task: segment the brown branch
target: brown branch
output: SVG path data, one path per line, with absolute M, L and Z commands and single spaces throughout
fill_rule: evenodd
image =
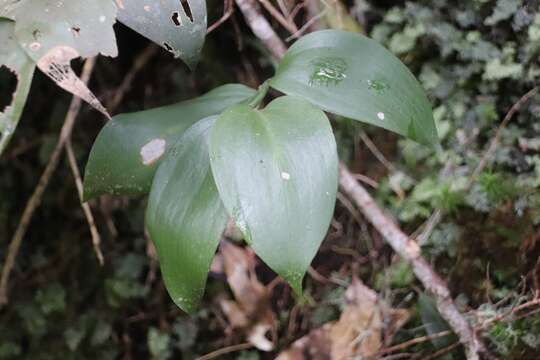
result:
M 60 133 L 60 136 L 46 167 L 40 178 L 38 183 L 31 197 L 27 203 L 22 216 L 15 233 L 10 243 L 0 279 L 0 308 L 7 304 L 8 300 L 8 284 L 10 275 L 15 263 L 16 258 L 34 212 L 41 202 L 43 194 L 49 182 L 51 177 L 58 165 L 61 155 L 74 127 L 75 120 L 81 108 L 82 100 L 78 97 L 74 96 L 72 100 Z M 87 60 L 84 65 L 81 78 L 84 83 L 88 82 L 95 64 L 96 59 L 92 58 Z
M 294 22 L 287 19 L 267 0 L 258 0 L 272 16 L 274 18 L 288 31 L 292 34 L 297 33 L 298 29 L 294 23 Z
M 364 215 L 385 239 L 395 252 L 411 265 L 416 276 L 436 301 L 437 307 L 443 318 L 447 321 L 454 332 L 458 335 L 460 342 L 464 347 L 469 360 L 478 360 L 480 352 L 486 351 L 483 345 L 477 337 L 471 326 L 457 308 L 445 283 L 435 272 L 422 256 L 419 245 L 407 236 L 394 222 L 385 215 L 362 185 L 356 181 L 355 177 L 345 165 L 341 163 L 339 181 L 341 188 L 354 202 Z M 259 11 L 253 0 L 235 0 L 241 10 L 248 24 L 254 33 L 264 44 L 276 59 L 282 58 L 286 50 L 285 45 Z
M 208 360 L 223 356 L 232 352 L 235 352 L 249 349 L 253 347 L 254 346 L 250 343 L 241 343 L 243 344 L 239 344 L 230 346 L 220 349 L 217 350 L 197 358 L 197 360 Z
M 423 336 L 416 338 L 410 340 L 390 347 L 382 349 L 377 355 L 378 356 L 395 352 L 403 350 L 411 346 L 443 337 L 446 337 L 453 334 L 448 330 L 429 335 Z
M 535 86 L 520 98 L 511 108 L 505 116 L 503 120 L 497 130 L 487 150 L 482 157 L 478 165 L 475 169 L 467 185 L 467 188 L 471 188 L 470 187 L 476 178 L 484 169 L 496 150 L 499 144 L 503 129 L 507 126 L 510 121 L 515 113 L 530 99 L 540 91 L 540 86 Z
M 254 0 L 235 0 L 242 13 L 253 32 L 264 44 L 268 49 L 274 58 L 278 60 L 283 57 L 287 49 L 283 42 L 274 31 L 268 22 L 261 14 L 258 9 L 257 5 Z
M 224 0 L 224 12 L 221 18 L 219 19 L 210 26 L 207 30 L 207 35 L 214 31 L 216 29 L 220 26 L 231 17 L 234 12 L 234 5 L 233 0 Z
M 131 87 L 134 80 L 137 75 L 146 65 L 150 60 L 158 51 L 159 47 L 152 43 L 145 48 L 140 55 L 138 55 L 128 73 L 127 73 L 119 87 L 115 90 L 115 94 L 107 105 L 107 107 L 111 113 L 120 105 L 126 94 Z
M 66 143 L 66 151 L 70 167 L 75 180 L 77 190 L 83 211 L 88 223 L 92 239 L 93 248 L 97 258 L 101 266 L 105 265 L 104 264 L 104 257 L 102 252 L 100 248 L 101 238 L 96 226 L 94 217 L 92 213 L 91 209 L 88 203 L 83 203 L 83 184 L 80 173 L 74 153 L 71 140 L 71 136 Z

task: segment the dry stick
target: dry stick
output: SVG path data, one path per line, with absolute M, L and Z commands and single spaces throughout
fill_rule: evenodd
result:
M 459 338 L 464 347 L 469 360 L 478 360 L 480 352 L 484 351 L 484 347 L 477 337 L 471 326 L 457 308 L 444 281 L 438 276 L 422 256 L 418 244 L 407 236 L 396 224 L 385 215 L 362 185 L 356 181 L 355 177 L 344 164 L 340 164 L 340 171 L 339 182 L 342 189 L 354 202 L 372 224 L 384 237 L 397 254 L 407 261 L 411 265 L 416 276 L 424 286 L 435 298 L 438 310 Z M 257 37 L 264 43 L 276 59 L 282 58 L 286 50 L 284 43 L 277 35 L 259 11 L 254 0 L 235 0 L 242 12 L 248 24 Z
M 274 18 L 288 31 L 292 34 L 298 32 L 298 28 L 296 26 L 293 21 L 290 21 L 285 18 L 268 0 L 258 0 L 272 16 Z
M 386 216 L 366 190 L 356 180 L 344 164 L 340 164 L 340 175 L 339 182 L 342 190 L 352 198 L 364 215 L 381 234 L 396 252 L 411 265 L 416 276 L 434 297 L 439 311 L 460 339 L 466 350 L 468 359 L 478 359 L 479 352 L 483 351 L 483 346 L 477 338 L 475 333 L 467 321 L 458 310 L 444 281 L 434 271 L 421 254 L 420 248 L 416 242 L 408 237 L 395 223 Z
M 106 105 L 110 112 L 112 112 L 119 106 L 123 99 L 125 95 L 131 86 L 136 76 L 139 72 L 159 50 L 159 47 L 153 44 L 147 46 L 144 50 L 135 60 L 130 70 L 123 80 L 119 87 L 115 90 L 115 95 L 112 100 Z
M 432 354 L 427 357 L 424 357 L 423 360 L 432 360 L 440 357 L 449 353 L 461 345 L 459 344 L 461 343 L 457 342 L 455 343 L 450 345 Z
M 75 120 L 81 108 L 82 100 L 78 97 L 74 96 L 72 100 L 63 125 L 61 130 L 59 139 L 46 167 L 33 193 L 26 206 L 15 233 L 10 243 L 7 256 L 2 271 L 0 282 L 0 308 L 7 304 L 8 300 L 8 281 L 23 239 L 32 218 L 34 212 L 41 202 L 43 194 L 53 173 L 57 167 L 63 150 L 69 138 L 74 126 Z M 81 77 L 82 81 L 87 83 L 89 79 L 95 64 L 95 58 L 87 60 L 84 65 Z
M 504 118 L 496 132 L 496 133 L 489 146 L 487 151 L 484 154 L 479 163 L 468 182 L 467 187 L 470 188 L 470 187 L 478 175 L 483 171 L 486 166 L 488 161 L 493 155 L 499 143 L 502 134 L 502 130 L 506 127 L 513 116 L 528 100 L 538 93 L 540 86 L 535 86 L 524 95 L 513 105 Z
M 234 5 L 233 0 L 224 0 L 224 12 L 221 18 L 219 19 L 209 27 L 208 27 L 207 31 L 207 35 L 214 31 L 216 29 L 220 26 L 231 17 L 234 12 Z
M 399 351 L 403 350 L 411 346 L 443 337 L 446 337 L 453 334 L 451 331 L 448 330 L 437 333 L 416 338 L 402 343 L 397 345 L 382 349 L 377 355 L 379 356 L 382 355 Z
M 92 213 L 91 209 L 88 203 L 83 202 L 83 184 L 80 173 L 74 153 L 70 136 L 66 143 L 66 151 L 68 159 L 69 164 L 74 177 L 76 186 L 83 211 L 88 223 L 90 229 L 94 251 L 99 262 L 102 267 L 104 264 L 104 257 L 102 252 L 100 248 L 101 238 L 96 226 L 94 217 Z
M 232 352 L 235 352 L 252 348 L 254 346 L 250 343 L 241 343 L 243 344 L 239 344 L 226 347 L 212 352 L 198 358 L 196 359 L 199 360 L 208 360 L 216 358 Z

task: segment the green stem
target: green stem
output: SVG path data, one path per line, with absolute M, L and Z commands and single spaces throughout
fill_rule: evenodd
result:
M 264 83 L 260 85 L 256 94 L 249 100 L 248 104 L 250 107 L 254 107 L 254 108 L 258 106 L 266 96 L 267 93 L 269 89 L 269 85 L 268 81 L 265 81 Z

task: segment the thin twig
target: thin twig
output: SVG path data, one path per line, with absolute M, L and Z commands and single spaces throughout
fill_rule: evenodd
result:
M 73 129 L 76 118 L 81 108 L 82 100 L 78 97 L 73 97 L 63 125 L 61 130 L 59 139 L 46 167 L 40 178 L 36 187 L 24 210 L 22 217 L 18 225 L 15 233 L 10 243 L 6 259 L 2 271 L 0 282 L 0 308 L 7 304 L 8 300 L 8 286 L 9 278 L 25 234 L 35 211 L 41 202 L 43 194 L 49 182 L 51 177 L 58 165 L 61 155 Z M 90 77 L 95 64 L 96 58 L 91 58 L 86 61 L 84 65 L 81 77 L 82 81 L 87 83 Z
M 141 54 L 137 57 L 132 66 L 120 85 L 115 91 L 115 94 L 111 101 L 107 105 L 109 112 L 113 112 L 119 106 L 128 90 L 129 90 L 136 76 L 142 68 L 144 68 L 151 58 L 158 52 L 159 48 L 155 44 L 150 44 L 143 50 Z
M 77 190 L 83 211 L 87 220 L 91 234 L 94 251 L 99 262 L 102 267 L 104 264 L 104 257 L 102 252 L 100 248 L 101 238 L 96 226 L 94 217 L 92 213 L 91 209 L 88 203 L 83 203 L 83 184 L 80 173 L 74 153 L 71 140 L 71 136 L 66 143 L 66 151 L 70 167 L 75 180 Z
M 393 173 L 397 171 L 396 167 L 389 161 L 386 158 L 373 142 L 365 132 L 366 131 L 361 131 L 359 135 L 361 140 L 380 163 L 391 173 Z
M 491 141 L 489 146 L 487 150 L 482 157 L 478 165 L 475 169 L 467 185 L 467 188 L 471 188 L 470 187 L 476 178 L 484 169 L 496 150 L 499 144 L 503 129 L 507 126 L 510 121 L 515 113 L 531 98 L 539 92 L 540 86 L 535 86 L 520 98 L 511 108 L 505 116 L 503 120 L 497 130 L 495 135 Z
M 455 343 L 450 345 L 428 356 L 423 358 L 423 360 L 433 360 L 442 356 L 448 353 L 449 353 L 461 345 L 459 344 L 461 343 L 457 342 Z
M 329 9 L 327 5 L 319 14 L 313 17 L 309 20 L 296 32 L 292 34 L 292 35 L 285 39 L 286 43 L 294 39 L 296 39 L 303 35 L 313 24 L 326 15 Z
M 239 344 L 226 347 L 212 352 L 198 358 L 196 359 L 199 360 L 208 360 L 213 359 L 232 352 L 235 352 L 252 348 L 254 346 L 250 343 L 241 343 L 243 344 Z
M 220 26 L 231 17 L 231 16 L 234 12 L 234 4 L 232 0 L 224 0 L 224 12 L 221 18 L 219 19 L 210 26 L 207 30 L 207 34 L 209 34 L 219 27 Z
M 382 349 L 377 355 L 378 356 L 395 352 L 400 351 L 409 347 L 415 345 L 428 341 L 439 338 L 448 336 L 453 334 L 452 331 L 446 330 L 448 331 L 444 331 L 430 335 L 423 336 L 416 338 L 410 340 L 390 347 Z
M 411 265 L 416 276 L 424 286 L 434 297 L 439 311 L 459 338 L 461 342 L 466 348 L 468 359 L 479 359 L 479 353 L 483 350 L 483 346 L 470 325 L 457 308 L 443 279 L 438 276 L 421 254 L 420 248 L 416 242 L 410 238 L 390 219 L 386 216 L 366 190 L 356 181 L 346 166 L 340 163 L 340 177 L 339 182 L 342 189 L 355 203 L 364 215 L 383 236 L 395 251 L 399 255 Z
M 290 21 L 285 18 L 268 0 L 258 0 L 272 16 L 274 18 L 288 31 L 292 34 L 296 33 L 298 32 L 298 28 L 296 26 L 293 21 Z
M 483 352 L 485 348 L 470 325 L 457 308 L 444 281 L 440 278 L 422 256 L 420 248 L 416 242 L 408 237 L 396 224 L 385 215 L 362 185 L 356 181 L 353 175 L 344 164 L 340 164 L 340 171 L 339 182 L 342 189 L 354 202 L 365 216 L 393 248 L 395 252 L 412 265 L 414 273 L 424 286 L 434 297 L 439 311 L 459 338 L 461 343 L 465 348 L 468 360 L 479 360 L 479 352 Z M 252 0 L 236 0 L 247 22 L 255 34 L 265 45 L 277 60 L 282 58 L 286 50 L 285 45 L 259 11 Z

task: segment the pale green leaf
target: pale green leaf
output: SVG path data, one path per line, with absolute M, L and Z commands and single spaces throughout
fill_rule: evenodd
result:
M 207 21 L 206 4 L 205 0 L 164 0 L 160 1 L 142 0 L 116 0 L 118 8 L 118 20 L 161 46 L 183 60 L 192 68 L 198 61 L 206 33 Z
M 14 74 L 17 78 L 17 84 L 10 103 L 6 108 L 0 110 L 0 156 L 6 147 L 16 128 L 24 108 L 34 73 L 35 65 L 14 39 L 14 23 L 8 20 L 0 19 L 0 59 L 0 68 L 5 68 Z

